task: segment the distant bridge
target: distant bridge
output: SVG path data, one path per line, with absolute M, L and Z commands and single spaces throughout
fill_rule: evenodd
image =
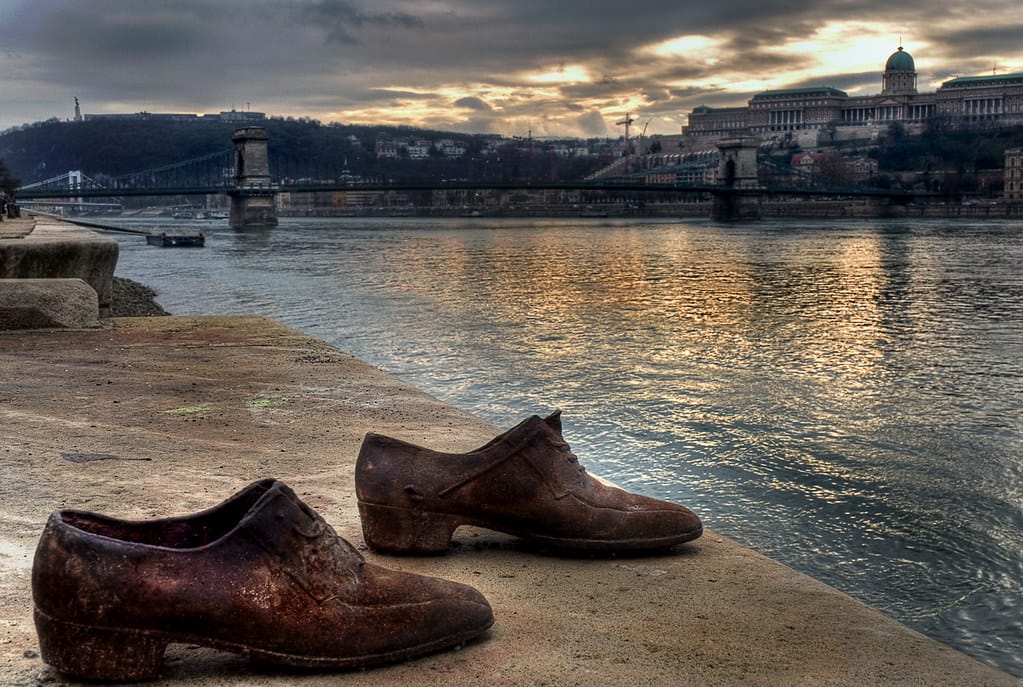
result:
M 232 196 L 232 226 L 276 224 L 275 196 L 280 193 L 305 193 L 347 191 L 378 192 L 438 192 L 451 191 L 474 192 L 600 192 L 606 194 L 628 194 L 627 198 L 666 197 L 699 194 L 711 195 L 715 203 L 715 217 L 722 219 L 740 219 L 757 216 L 760 200 L 767 196 L 791 197 L 868 198 L 894 203 L 907 203 L 920 195 L 909 191 L 837 184 L 822 186 L 776 186 L 759 184 L 755 144 L 745 141 L 722 142 L 718 175 L 725 183 L 647 183 L 640 175 L 569 181 L 460 181 L 362 182 L 271 177 L 265 130 L 250 127 L 236 131 L 234 148 L 160 167 L 124 175 L 94 180 L 77 171 L 18 188 L 15 194 L 19 201 L 44 201 L 84 206 L 92 199 L 114 199 L 97 206 L 120 206 L 120 199 L 131 197 L 226 194 Z
M 265 188 L 273 192 L 307 193 L 341 191 L 439 191 L 452 190 L 475 191 L 600 191 L 620 193 L 680 194 L 695 193 L 718 195 L 732 193 L 755 196 L 832 197 L 868 197 L 910 200 L 920 195 L 915 192 L 865 187 L 802 187 L 770 186 L 740 189 L 718 184 L 649 183 L 613 180 L 607 181 L 530 182 L 526 181 L 504 182 L 468 181 L 446 182 L 370 182 L 350 183 L 328 182 L 295 182 L 273 183 Z M 53 187 L 19 188 L 16 193 L 19 200 L 53 199 L 68 199 L 67 205 L 88 203 L 76 203 L 70 199 L 154 196 L 182 196 L 227 193 L 235 189 L 231 186 L 198 186 L 194 185 L 139 187 L 112 187 L 97 185 L 72 189 Z M 91 203 L 98 206 L 111 206 L 115 203 Z

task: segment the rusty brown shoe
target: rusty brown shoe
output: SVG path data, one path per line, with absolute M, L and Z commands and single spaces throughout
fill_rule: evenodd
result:
M 703 524 L 691 510 L 675 504 L 635 494 L 607 484 L 586 473 L 563 438 L 559 411 L 544 419 L 534 415 L 478 449 L 464 454 L 442 453 L 374 433 L 366 434 L 356 465 L 356 488 L 365 541 L 375 550 L 394 553 L 438 553 L 448 550 L 454 530 L 461 525 L 473 525 L 507 533 L 555 548 L 611 552 L 664 549 L 700 537 Z
M 369 563 L 281 481 L 266 480 L 254 483 L 217 507 L 189 516 L 133 523 L 83 511 L 66 510 L 52 513 L 38 544 L 32 578 L 36 624 L 43 660 L 61 672 L 81 678 L 105 680 L 134 680 L 155 678 L 167 643 L 184 642 L 240 653 L 268 663 L 323 669 L 358 667 L 403 660 L 460 644 L 483 633 L 493 622 L 492 610 L 482 595 L 469 586 L 430 577 L 394 571 Z

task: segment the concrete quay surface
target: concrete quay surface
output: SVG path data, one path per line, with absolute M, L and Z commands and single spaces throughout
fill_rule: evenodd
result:
M 453 552 L 441 557 L 392 557 L 373 554 L 363 543 L 353 484 L 354 461 L 365 432 L 375 431 L 444 450 L 463 451 L 477 447 L 522 418 L 512 418 L 495 428 L 315 339 L 259 317 L 115 318 L 101 330 L 0 332 L 0 686 L 75 684 L 41 662 L 32 617 L 30 577 L 34 548 L 49 512 L 64 507 L 87 509 L 125 518 L 149 518 L 188 513 L 212 506 L 259 477 L 280 477 L 374 563 L 472 584 L 492 602 L 496 623 L 485 637 L 466 646 L 397 665 L 360 671 L 300 672 L 254 664 L 239 656 L 185 645 L 170 645 L 158 684 L 175 685 L 682 685 L 862 685 L 981 686 L 1019 685 L 1020 681 L 921 635 L 853 599 L 712 532 L 669 553 L 646 557 L 560 557 L 532 552 L 509 537 L 478 529 L 459 528 Z M 572 443 L 572 417 L 564 417 L 566 438 Z

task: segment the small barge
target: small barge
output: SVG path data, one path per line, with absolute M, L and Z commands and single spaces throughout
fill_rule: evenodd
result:
M 170 232 L 165 231 L 158 233 L 147 233 L 146 238 L 147 244 L 164 247 L 203 247 L 205 244 L 205 237 L 203 233 L 198 231 L 188 232 Z

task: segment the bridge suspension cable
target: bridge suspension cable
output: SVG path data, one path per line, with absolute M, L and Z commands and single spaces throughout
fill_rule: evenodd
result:
M 178 187 L 185 188 L 198 188 L 203 187 L 220 189 L 229 187 L 232 182 L 234 165 L 232 148 L 162 166 L 115 176 L 109 178 L 110 187 L 121 189 L 141 187 L 158 188 Z

